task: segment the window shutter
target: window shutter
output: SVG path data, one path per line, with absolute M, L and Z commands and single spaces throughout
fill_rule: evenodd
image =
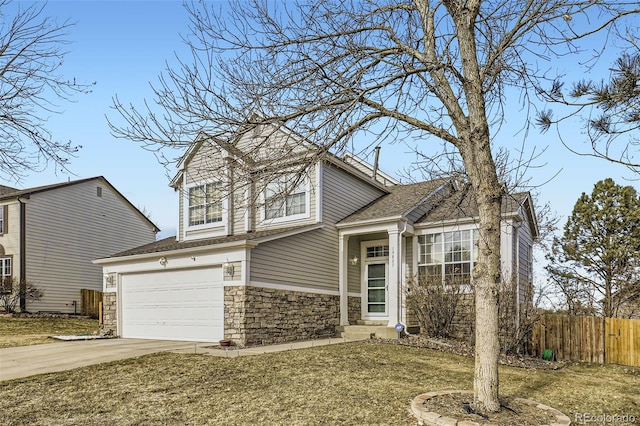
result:
M 8 233 L 8 206 L 3 204 L 2 209 L 2 225 L 0 228 L 0 235 L 2 235 Z

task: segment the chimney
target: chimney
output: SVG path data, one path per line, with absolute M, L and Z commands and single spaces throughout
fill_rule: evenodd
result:
M 379 160 L 380 146 L 376 146 L 375 149 L 375 155 L 373 169 L 373 173 L 372 178 L 375 182 L 377 179 L 378 164 Z

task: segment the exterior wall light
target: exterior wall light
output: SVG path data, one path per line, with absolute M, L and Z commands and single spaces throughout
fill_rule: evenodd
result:
M 222 264 L 223 269 L 223 273 L 225 277 L 229 277 L 231 278 L 233 277 L 235 272 L 235 268 L 233 264 L 229 262 L 226 262 Z
M 359 261 L 358 257 L 354 255 L 353 257 L 349 258 L 349 264 L 353 266 L 354 266 L 358 265 L 358 261 Z
M 164 256 L 159 259 L 159 264 L 164 267 L 166 267 L 168 261 L 166 257 L 165 258 Z

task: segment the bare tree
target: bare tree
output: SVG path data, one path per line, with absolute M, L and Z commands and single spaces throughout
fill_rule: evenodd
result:
M 228 5 L 200 3 L 186 5 L 191 18 L 191 33 L 185 39 L 192 55 L 160 76 L 153 101 L 138 107 L 113 99 L 120 121 L 111 120 L 112 134 L 141 143 L 167 161 L 164 151 L 188 146 L 199 131 L 233 144 L 238 132 L 264 124 L 283 123 L 320 148 L 318 152 L 350 150 L 354 141 L 364 137 L 373 144 L 412 140 L 426 147 L 444 141 L 459 157 L 479 205 L 479 257 L 473 273 L 476 312 L 475 407 L 486 411 L 498 411 L 498 289 L 501 282 L 500 261 L 500 208 L 505 188 L 499 178 L 494 156 L 492 131 L 504 122 L 505 108 L 535 109 L 540 88 L 548 81 L 543 65 L 559 55 L 578 54 L 580 40 L 593 33 L 608 30 L 612 23 L 636 11 L 637 3 L 590 0 L 557 1 L 539 0 L 484 2 L 477 0 L 354 0 L 277 2 L 257 0 L 232 2 Z M 525 117 L 521 124 L 525 130 L 530 124 Z
M 552 89 L 542 90 L 551 105 L 559 106 L 568 105 L 578 108 L 580 117 L 584 125 L 584 132 L 590 145 L 590 151 L 579 150 L 573 143 L 563 140 L 563 144 L 575 154 L 600 158 L 625 166 L 636 174 L 640 174 L 640 159 L 639 154 L 640 138 L 638 134 L 640 127 L 640 46 L 637 40 L 637 24 L 630 28 L 617 31 L 620 39 L 627 45 L 609 68 L 609 75 L 599 81 L 587 78 L 574 82 L 565 90 L 563 81 L 556 80 L 550 85 Z M 554 110 L 544 109 L 538 112 L 537 120 L 543 131 L 547 131 L 554 124 L 559 124 L 575 115 L 574 110 L 554 118 Z
M 45 4 L 34 3 L 24 8 L 22 3 L 15 4 L 10 0 L 0 0 L 0 174 L 15 180 L 19 179 L 27 171 L 39 169 L 52 162 L 64 168 L 79 148 L 70 142 L 57 141 L 46 127 L 48 116 L 61 112 L 56 101 L 70 101 L 74 94 L 89 92 L 89 85 L 66 79 L 58 73 L 67 52 L 65 51 L 67 31 L 73 24 L 69 20 L 59 23 L 44 15 Z

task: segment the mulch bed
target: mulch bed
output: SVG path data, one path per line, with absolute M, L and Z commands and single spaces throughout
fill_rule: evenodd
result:
M 554 413 L 542 410 L 534 405 L 528 404 L 520 400 L 508 397 L 500 397 L 501 409 L 499 412 L 486 414 L 476 412 L 472 407 L 473 395 L 471 394 L 451 393 L 453 394 L 439 395 L 425 401 L 425 407 L 428 411 L 435 412 L 445 417 L 454 418 L 459 421 L 467 420 L 482 424 L 487 423 L 494 425 L 508 425 L 529 426 L 548 425 L 556 423 L 556 417 Z
M 430 338 L 426 336 L 414 335 L 406 336 L 401 339 L 371 339 L 369 342 L 376 344 L 391 344 L 422 348 L 431 349 L 462 356 L 474 358 L 474 347 L 467 343 L 456 339 L 434 338 Z M 509 366 L 520 368 L 542 370 L 556 370 L 564 368 L 566 363 L 562 361 L 546 361 L 540 358 L 513 355 L 501 354 L 499 358 L 499 364 Z

